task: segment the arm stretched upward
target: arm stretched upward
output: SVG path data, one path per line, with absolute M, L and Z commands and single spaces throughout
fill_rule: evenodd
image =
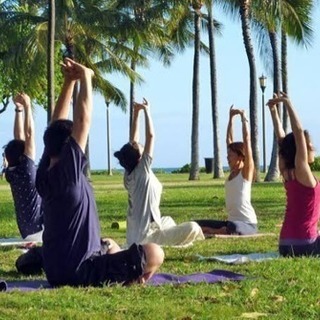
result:
M 311 171 L 308 160 L 309 160 L 308 141 L 306 141 L 306 137 L 302 125 L 296 112 L 290 100 L 286 94 L 282 92 L 282 93 L 278 95 L 274 95 L 273 99 L 270 99 L 267 104 L 270 108 L 272 116 L 275 108 L 275 105 L 282 102 L 284 106 L 287 110 L 291 125 L 292 130 L 295 140 L 296 149 L 295 160 L 295 166 L 294 170 L 296 179 L 305 186 L 309 187 L 313 187 L 316 185 L 316 181 Z M 277 133 L 279 122 L 281 127 L 280 120 L 276 120 L 276 126 L 275 130 Z M 284 138 L 284 131 L 283 136 Z

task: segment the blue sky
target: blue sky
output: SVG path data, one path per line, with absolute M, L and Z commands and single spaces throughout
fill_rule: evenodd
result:
M 148 70 L 138 70 L 146 81 L 136 89 L 137 100 L 141 101 L 144 96 L 150 101 L 156 136 L 153 167 L 180 167 L 190 162 L 191 154 L 192 79 L 193 55 L 193 50 L 189 49 L 184 53 L 176 57 L 169 68 L 165 68 L 158 61 L 152 61 Z M 222 163 L 226 165 L 225 133 L 228 119 L 228 111 L 231 104 L 244 109 L 248 112 L 249 88 L 249 72 L 247 60 L 242 40 L 241 30 L 239 22 L 232 22 L 221 13 L 216 18 L 224 24 L 223 35 L 216 40 L 220 137 L 222 153 Z M 318 75 L 320 75 L 320 43 L 319 32 L 314 34 L 313 44 L 311 48 L 296 47 L 290 41 L 288 62 L 289 72 L 289 94 L 301 118 L 303 126 L 310 131 L 317 154 L 320 154 L 320 89 Z M 210 94 L 209 61 L 208 57 L 202 55 L 200 77 L 200 129 L 199 133 L 200 145 L 200 166 L 204 166 L 204 157 L 212 157 L 213 152 L 212 139 L 212 124 L 210 108 Z M 106 118 L 106 108 L 103 98 L 95 94 L 93 119 L 90 137 L 91 167 L 95 169 L 105 169 L 107 165 Z M 111 153 L 119 149 L 128 140 L 128 113 L 124 113 L 118 108 L 111 104 L 110 111 Z M 3 145 L 12 139 L 12 131 L 14 115 L 12 104 L 7 111 L 0 116 L 0 144 Z M 46 124 L 46 115 L 43 109 L 36 107 L 34 116 L 36 124 L 37 148 L 37 160 L 41 155 L 43 147 L 42 137 Z M 263 72 L 268 78 L 265 93 L 266 101 L 272 94 L 272 80 L 264 69 L 255 46 L 258 78 Z M 267 108 L 266 110 L 266 124 L 267 164 L 271 151 L 273 130 Z M 129 85 L 128 81 L 116 75 L 110 75 L 107 79 L 119 87 L 129 97 Z M 259 88 L 258 102 L 259 108 L 259 137 L 260 157 L 262 162 L 261 92 Z M 116 160 L 112 155 L 111 162 L 112 168 L 120 168 Z M 236 137 L 241 138 L 239 126 L 235 126 Z M 314 30 L 320 30 L 319 23 L 315 19 Z M 141 130 L 141 139 L 145 131 Z

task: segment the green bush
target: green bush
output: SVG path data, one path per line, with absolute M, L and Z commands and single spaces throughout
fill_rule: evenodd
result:
M 314 161 L 311 165 L 311 167 L 310 165 L 312 171 L 320 171 L 320 157 L 318 156 L 319 157 L 315 157 Z
M 183 167 L 177 170 L 172 171 L 172 173 L 190 173 L 190 168 L 191 168 L 190 164 L 185 164 Z M 204 167 L 200 167 L 199 169 L 200 173 L 202 173 L 206 172 L 206 171 Z
M 172 171 L 172 173 L 189 173 L 190 171 L 190 164 L 185 164 L 183 167 L 177 170 Z

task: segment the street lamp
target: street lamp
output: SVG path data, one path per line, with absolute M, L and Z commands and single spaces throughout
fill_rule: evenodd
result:
M 107 157 L 108 171 L 108 175 L 112 175 L 111 164 L 111 159 L 110 142 L 110 131 L 109 114 L 109 108 L 110 102 L 106 97 L 105 101 L 106 105 L 106 111 L 107 129 Z
M 266 173 L 266 152 L 265 133 L 265 109 L 264 92 L 266 87 L 267 77 L 266 77 L 262 74 L 259 78 L 260 87 L 262 92 L 262 122 L 263 134 L 262 132 L 263 138 L 263 172 Z

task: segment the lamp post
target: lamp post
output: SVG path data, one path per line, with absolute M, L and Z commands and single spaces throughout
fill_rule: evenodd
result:
M 108 175 L 112 176 L 111 164 L 111 160 L 110 143 L 110 131 L 109 114 L 109 109 L 110 101 L 107 99 L 105 99 L 106 107 L 106 112 L 107 130 L 107 157 Z
M 265 132 L 265 108 L 264 93 L 266 86 L 267 77 L 266 77 L 262 74 L 259 78 L 260 87 L 262 92 L 262 124 L 263 148 L 263 171 L 265 174 L 267 170 L 266 165 L 266 151 Z

